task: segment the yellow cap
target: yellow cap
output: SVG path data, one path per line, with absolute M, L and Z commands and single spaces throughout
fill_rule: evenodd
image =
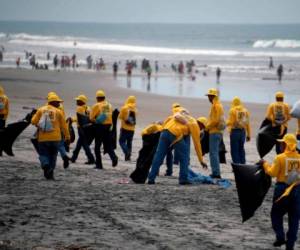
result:
M 59 96 L 55 93 L 57 92 L 49 92 L 47 96 L 47 98 L 52 95 L 56 95 Z
M 278 98 L 284 98 L 284 93 L 280 91 L 278 91 L 277 93 L 276 91 L 275 97 Z
M 105 97 L 105 92 L 102 90 L 98 90 L 96 93 L 96 97 Z
M 134 96 L 129 96 L 127 99 L 126 103 L 136 103 L 136 97 Z
M 207 124 L 207 118 L 205 117 L 200 117 L 196 119 L 198 120 L 197 121 L 204 125 L 205 128 Z
M 81 101 L 85 104 L 86 104 L 88 99 L 87 98 L 86 96 L 82 94 L 82 95 L 77 96 L 75 99 L 77 101 Z
M 240 106 L 241 105 L 241 101 L 239 97 L 235 96 L 233 99 L 231 104 L 233 105 L 231 106 Z
M 281 139 L 276 140 L 280 142 L 284 142 L 288 145 L 295 145 L 297 144 L 297 140 L 295 135 L 290 133 L 287 133 L 282 139 Z
M 210 96 L 218 96 L 218 90 L 214 88 L 211 88 L 207 91 L 209 92 L 205 95 Z
M 178 103 L 173 103 L 172 106 L 173 110 L 175 108 L 181 107 L 182 106 Z
M 50 95 L 47 97 L 47 99 L 48 103 L 53 102 L 62 102 L 62 100 L 56 95 L 52 95 L 54 94 Z

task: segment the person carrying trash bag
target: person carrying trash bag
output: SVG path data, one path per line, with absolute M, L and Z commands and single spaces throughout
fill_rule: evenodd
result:
M 5 128 L 6 122 L 9 112 L 9 98 L 5 95 L 4 90 L 2 86 L 0 86 L 0 129 L 4 129 Z
M 95 159 L 90 149 L 83 127 L 89 124 L 90 124 L 89 116 L 90 112 L 90 108 L 87 104 L 88 98 L 84 95 L 80 95 L 75 98 L 75 100 L 77 105 L 76 114 L 76 118 L 72 120 L 76 120 L 78 130 L 78 134 L 79 138 L 78 137 L 77 143 L 72 155 L 71 160 L 72 163 L 75 163 L 78 157 L 79 153 L 82 147 L 84 149 L 86 156 L 88 160 L 84 163 L 88 165 L 95 164 Z
M 126 101 L 124 106 L 121 109 L 118 117 L 121 121 L 120 135 L 119 139 L 119 143 L 125 156 L 125 161 L 130 161 L 131 159 L 132 147 L 132 142 L 134 134 L 136 122 L 137 109 L 136 106 L 136 97 L 134 96 L 129 96 Z
M 273 199 L 273 203 L 271 211 L 271 216 L 272 226 L 276 236 L 276 239 L 272 246 L 278 247 L 285 244 L 287 250 L 294 249 L 294 245 L 297 239 L 297 235 L 299 227 L 300 211 L 300 155 L 296 150 L 297 143 L 296 136 L 293 134 L 288 133 L 283 138 L 278 140 L 278 142 L 282 143 L 282 148 L 284 148 L 284 152 L 276 156 L 272 165 L 263 160 L 260 161 L 266 173 L 272 177 L 276 177 L 277 179 L 275 186 Z M 283 218 L 286 213 L 288 213 L 288 230 L 286 236 L 284 232 Z
M 208 119 L 206 128 L 209 132 L 209 153 L 210 163 L 212 171 L 211 178 L 221 178 L 219 158 L 219 149 L 222 138 L 223 132 L 226 126 L 225 121 L 224 114 L 224 110 L 218 96 L 218 90 L 211 87 L 206 95 L 211 104 L 211 107 Z
M 62 134 L 67 145 L 69 143 L 70 137 L 66 122 L 63 115 L 62 111 L 58 109 L 59 106 L 62 101 L 57 95 L 48 95 L 47 100 L 48 104 L 38 109 L 36 113 L 32 118 L 31 123 L 38 128 L 37 134 L 39 157 L 40 161 L 42 169 L 43 169 L 45 178 L 50 180 L 54 180 L 54 170 L 55 168 L 59 145 L 62 139 Z
M 246 164 L 245 150 L 244 145 L 246 141 L 250 141 L 251 136 L 250 119 L 250 115 L 247 109 L 243 105 L 239 97 L 234 97 L 232 101 L 227 122 L 227 126 L 230 136 L 230 142 L 232 162 L 239 164 Z
M 290 114 L 290 108 L 288 104 L 284 102 L 284 93 L 282 92 L 276 92 L 275 96 L 276 102 L 270 104 L 267 109 L 266 118 L 269 122 L 270 121 L 273 127 L 278 127 L 280 128 L 280 132 L 277 139 L 282 139 L 283 137 L 287 132 L 288 125 L 288 121 L 291 119 Z M 276 142 L 276 153 L 278 154 L 282 152 L 281 148 L 280 147 L 280 143 Z
M 110 131 L 112 127 L 112 106 L 106 99 L 105 92 L 102 90 L 98 90 L 96 93 L 96 98 L 97 102 L 92 108 L 90 114 L 90 119 L 95 125 L 95 150 L 94 148 L 96 159 L 96 169 L 103 169 L 100 149 L 103 142 L 105 145 L 108 153 L 112 161 L 112 165 L 113 167 L 117 166 L 118 162 L 118 158 L 114 151 L 112 147 L 112 140 Z
M 188 169 L 190 156 L 189 153 L 189 146 L 184 139 L 184 136 L 191 134 L 193 139 L 194 144 L 198 159 L 201 164 L 203 168 L 207 168 L 207 166 L 203 159 L 199 137 L 200 137 L 200 131 L 197 123 L 195 119 L 189 115 L 189 114 L 182 106 L 178 112 L 171 116 L 165 121 L 163 125 L 163 129 L 160 136 L 158 145 L 155 153 L 150 172 L 148 176 L 148 184 L 155 184 L 155 179 L 166 155 L 170 149 L 170 147 L 174 147 L 175 151 L 177 151 L 180 165 L 179 180 L 180 185 L 192 184 L 188 179 Z

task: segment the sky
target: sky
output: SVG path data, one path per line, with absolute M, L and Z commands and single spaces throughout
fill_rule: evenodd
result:
M 277 23 L 300 23 L 300 0 L 0 0 L 0 20 L 15 20 L 28 21 L 32 20 L 47 21 L 84 22 L 126 23 L 130 22 L 139 23 L 243 23 L 259 23 L 264 24 Z

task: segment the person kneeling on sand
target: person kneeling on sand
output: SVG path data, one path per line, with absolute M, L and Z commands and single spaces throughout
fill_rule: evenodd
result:
M 163 129 L 160 136 L 159 142 L 152 164 L 150 172 L 148 176 L 148 184 L 155 184 L 155 179 L 159 171 L 160 166 L 162 165 L 163 161 L 171 146 L 178 152 L 178 156 L 180 165 L 179 180 L 179 184 L 183 185 L 187 184 L 191 184 L 188 179 L 188 171 L 190 155 L 189 154 L 189 148 L 187 144 L 184 139 L 184 136 L 191 134 L 192 136 L 195 148 L 199 161 L 203 168 L 207 168 L 207 166 L 203 159 L 201 147 L 199 138 L 200 136 L 200 131 L 197 123 L 195 119 L 189 115 L 189 114 L 184 108 L 180 108 L 178 112 L 171 116 L 167 118 L 163 125 Z
M 118 117 L 121 121 L 121 127 L 120 132 L 119 143 L 125 156 L 125 161 L 130 161 L 132 149 L 132 142 L 134 134 L 136 122 L 136 116 L 137 112 L 136 105 L 136 97 L 134 96 L 129 96 L 126 101 L 125 105 L 122 107 Z
M 112 161 L 112 165 L 113 167 L 117 166 L 118 162 L 118 158 L 114 151 L 112 147 L 112 140 L 110 131 L 112 126 L 112 107 L 110 103 L 106 99 L 105 94 L 103 90 L 98 90 L 96 93 L 96 97 L 97 103 L 92 107 L 90 115 L 90 119 L 95 125 L 95 150 L 94 148 L 96 159 L 96 169 L 103 169 L 100 149 L 102 144 L 103 143 L 106 150 L 110 157 Z
M 299 227 L 300 211 L 300 154 L 296 151 L 297 143 L 296 136 L 293 134 L 286 134 L 283 139 L 277 140 L 283 144 L 284 152 L 276 156 L 273 164 L 271 165 L 262 159 L 261 162 L 266 173 L 271 176 L 277 178 L 277 181 L 275 185 L 271 215 L 272 226 L 276 236 L 276 240 L 273 244 L 273 246 L 278 247 L 285 244 L 287 250 L 292 250 L 296 241 Z M 283 218 L 286 213 L 288 213 L 288 231 L 285 237 L 283 223 Z
M 78 138 L 76 146 L 73 152 L 73 154 L 71 158 L 71 162 L 75 163 L 82 147 L 84 150 L 88 160 L 88 161 L 84 163 L 88 165 L 93 164 L 95 164 L 95 160 L 93 155 L 90 149 L 87 137 L 85 134 L 84 130 L 83 130 L 85 125 L 86 126 L 90 124 L 89 116 L 90 112 L 90 108 L 87 104 L 87 97 L 84 95 L 79 95 L 79 96 L 75 98 L 77 106 L 76 113 L 76 118 L 74 119 L 77 123 L 78 133 L 79 138 Z
M 59 106 L 62 101 L 57 95 L 49 95 L 47 99 L 48 104 L 38 109 L 36 113 L 33 117 L 31 121 L 32 124 L 38 127 L 38 133 L 37 137 L 38 141 L 39 157 L 42 169 L 44 170 L 44 175 L 46 179 L 54 180 L 54 175 L 53 177 L 58 151 L 59 145 L 62 139 L 62 134 L 63 134 L 66 144 L 69 144 L 70 140 L 70 136 L 68 131 L 66 122 L 63 115 L 62 111 L 58 109 Z

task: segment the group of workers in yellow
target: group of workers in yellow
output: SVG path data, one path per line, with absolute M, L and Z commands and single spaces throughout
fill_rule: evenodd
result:
M 244 144 L 251 139 L 250 114 L 238 97 L 233 98 L 227 120 L 225 120 L 224 110 L 219 98 L 218 90 L 211 88 L 206 94 L 211 105 L 208 118 L 202 117 L 196 119 L 191 116 L 188 110 L 177 103 L 173 104 L 172 113 L 164 122 L 155 122 L 144 129 L 142 135 L 160 132 L 159 142 L 152 163 L 148 178 L 148 184 L 155 184 L 155 179 L 166 156 L 173 149 L 179 162 L 179 184 L 185 185 L 190 183 L 188 177 L 188 169 L 190 162 L 190 136 L 192 138 L 198 159 L 203 168 L 208 168 L 203 158 L 200 141 L 201 134 L 206 130 L 209 134 L 209 158 L 212 172 L 210 176 L 214 178 L 221 178 L 219 158 L 219 148 L 226 126 L 230 135 L 231 160 L 235 163 L 246 164 Z M 276 240 L 273 245 L 277 246 L 286 245 L 286 249 L 293 249 L 296 240 L 299 226 L 300 212 L 300 156 L 297 150 L 297 139 L 295 133 L 287 133 L 288 122 L 291 118 L 289 105 L 284 102 L 284 96 L 283 92 L 277 92 L 275 96 L 276 101 L 267 107 L 266 119 L 274 126 L 280 126 L 280 137 L 276 146 L 277 155 L 274 160 L 273 164 L 260 160 L 267 175 L 277 178 L 274 193 L 274 201 L 271 214 L 272 225 L 276 235 Z M 87 105 L 88 99 L 84 94 L 75 98 L 77 106 L 77 116 L 72 119 L 77 122 L 79 137 L 71 158 L 66 159 L 66 154 L 61 152 L 65 167 L 69 166 L 67 161 L 75 162 L 82 146 L 86 154 L 88 160 L 85 164 L 95 164 L 97 169 L 103 169 L 100 146 L 103 144 L 112 161 L 112 166 L 117 166 L 118 158 L 111 144 L 110 132 L 112 127 L 112 105 L 107 101 L 104 90 L 97 90 L 96 95 L 96 102 L 91 108 Z M 58 151 L 65 144 L 69 144 L 70 138 L 61 99 L 56 93 L 50 92 L 47 97 L 47 104 L 39 108 L 30 122 L 37 127 L 38 150 L 40 163 L 46 179 L 54 179 L 53 173 L 55 168 Z M 132 144 L 136 123 L 137 110 L 135 96 L 129 96 L 121 110 L 119 116 L 121 123 L 119 143 L 125 156 L 125 161 L 131 161 Z M 4 89 L 0 86 L 0 129 L 4 129 L 9 111 L 9 99 L 4 93 Z M 90 149 L 88 140 L 82 128 L 94 123 L 95 137 L 94 157 Z M 283 227 L 283 217 L 287 212 L 289 216 L 289 230 L 285 236 Z M 289 198 L 283 202 L 275 202 L 280 196 L 289 191 Z M 298 124 L 297 136 L 300 140 L 300 118 Z

